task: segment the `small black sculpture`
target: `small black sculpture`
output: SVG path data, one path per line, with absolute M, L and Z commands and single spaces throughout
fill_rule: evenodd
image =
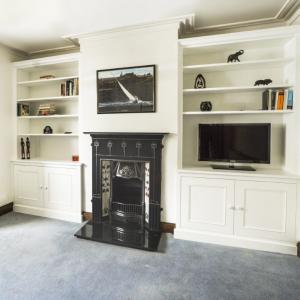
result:
M 28 137 L 26 139 L 26 158 L 29 159 L 30 159 L 30 141 Z
M 255 81 L 254 87 L 255 86 L 264 85 L 268 85 L 273 82 L 272 81 L 271 79 L 265 79 L 263 80 L 259 80 Z
M 21 138 L 21 143 L 20 141 L 21 147 L 21 159 L 25 159 L 25 143 L 23 138 Z
M 203 111 L 211 111 L 212 109 L 212 103 L 209 101 L 204 101 L 202 102 L 201 102 L 200 106 L 200 110 Z
M 194 88 L 196 89 L 201 88 L 206 88 L 206 83 L 205 79 L 202 74 L 198 74 L 195 80 Z
M 230 62 L 236 62 L 236 61 L 240 62 L 239 57 L 241 55 L 244 53 L 244 50 L 239 50 L 239 51 L 235 53 L 228 56 L 227 63 Z
M 52 134 L 53 132 L 53 128 L 52 130 L 51 126 L 45 126 L 44 131 L 43 129 L 44 134 Z

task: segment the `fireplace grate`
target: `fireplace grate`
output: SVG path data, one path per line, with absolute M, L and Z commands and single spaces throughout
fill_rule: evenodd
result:
M 129 216 L 138 216 L 142 215 L 142 211 L 143 205 L 130 204 L 126 204 L 119 202 L 112 202 L 111 204 L 111 208 L 112 212 L 119 213 Z

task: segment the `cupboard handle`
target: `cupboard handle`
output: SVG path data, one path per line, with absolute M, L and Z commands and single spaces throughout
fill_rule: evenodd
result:
M 235 207 L 233 205 L 229 205 L 228 208 L 228 209 L 233 210 L 235 210 Z
M 45 189 L 48 190 L 48 187 L 46 185 Z
M 244 211 L 244 207 L 236 207 L 236 209 L 240 211 Z
M 40 186 L 41 191 L 43 188 L 43 186 Z

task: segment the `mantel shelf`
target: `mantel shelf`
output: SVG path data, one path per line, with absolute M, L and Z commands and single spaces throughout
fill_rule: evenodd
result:
M 235 115 L 242 114 L 284 114 L 293 113 L 293 110 L 243 110 L 239 111 L 195 111 L 189 111 L 183 112 L 183 115 L 191 116 L 203 115 L 232 115 L 237 114 Z
M 73 96 L 59 96 L 47 97 L 29 98 L 25 98 L 17 99 L 17 102 L 31 102 L 48 101 L 69 101 L 78 100 L 79 96 L 80 95 L 75 95 Z
M 59 77 L 47 79 L 42 79 L 26 81 L 22 81 L 17 83 L 18 85 L 30 87 L 35 86 L 52 84 L 64 82 L 68 80 L 74 79 L 79 77 L 77 76 L 79 75 L 75 75 L 73 76 Z
M 39 137 L 45 137 L 49 138 L 54 137 L 77 137 L 80 135 L 76 134 L 66 134 L 62 133 L 52 134 L 37 134 L 27 133 L 29 134 L 24 133 L 22 134 L 18 134 L 18 136 Z
M 63 115 L 55 114 L 57 115 L 53 115 L 37 116 L 18 116 L 18 119 L 44 119 L 48 118 L 46 119 L 53 118 L 78 118 L 78 115 L 73 114 L 67 115 Z
M 217 71 L 221 71 L 238 70 L 243 69 L 260 68 L 270 66 L 279 66 L 293 61 L 293 58 L 289 57 L 289 58 L 266 59 L 260 60 L 246 61 L 230 63 L 225 62 L 225 63 L 202 64 L 198 65 L 188 65 L 183 67 L 184 74 L 185 73 L 192 73 L 196 71 L 209 72 Z
M 262 91 L 268 89 L 283 89 L 290 88 L 293 86 L 290 84 L 273 84 L 275 85 L 255 86 L 243 86 L 223 87 L 216 87 L 210 88 L 194 89 L 196 88 L 190 89 L 183 89 L 183 94 L 189 95 L 194 94 L 200 94 L 221 93 L 242 92 L 249 92 Z

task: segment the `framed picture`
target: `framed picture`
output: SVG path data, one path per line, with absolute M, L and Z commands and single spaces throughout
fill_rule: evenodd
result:
M 97 70 L 97 114 L 122 113 L 134 113 L 155 112 L 155 65 L 147 65 L 145 66 L 141 66 L 121 68 L 102 70 Z
M 30 114 L 30 108 L 29 104 L 19 103 L 18 102 L 17 109 L 17 115 L 20 116 L 29 116 Z

